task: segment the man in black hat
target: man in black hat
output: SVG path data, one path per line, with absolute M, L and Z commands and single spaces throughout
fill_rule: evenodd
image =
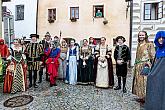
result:
M 45 35 L 45 39 L 42 40 L 38 43 L 41 44 L 44 50 L 45 50 L 45 49 L 50 47 L 51 40 L 51 36 L 49 32 L 48 31 Z M 43 64 L 41 66 L 39 73 L 39 79 L 38 83 L 41 83 L 42 81 L 43 70 L 46 65 L 45 62 L 47 59 L 47 58 L 44 54 L 42 57 Z M 47 67 L 46 70 L 46 81 L 49 81 L 47 70 Z
M 118 44 L 115 49 L 114 54 L 114 58 L 116 62 L 116 74 L 118 78 L 118 86 L 113 89 L 116 90 L 120 90 L 121 88 L 121 76 L 123 80 L 123 93 L 126 93 L 126 89 L 125 84 L 126 86 L 127 69 L 127 62 L 131 59 L 130 52 L 129 48 L 123 43 L 126 41 L 124 37 L 122 36 L 118 36 L 116 39 L 116 41 Z
M 33 85 L 36 89 L 38 86 L 36 85 L 37 75 L 38 70 L 40 70 L 41 59 L 42 53 L 43 55 L 43 50 L 42 45 L 40 45 L 37 41 L 37 40 L 39 37 L 40 36 L 36 34 L 32 34 L 30 35 L 31 41 L 27 46 L 25 50 L 25 53 L 27 57 L 28 66 L 29 76 L 29 82 L 30 80 L 29 88 L 33 87 L 32 86 L 32 72 L 34 73 L 33 78 L 34 83 L 33 84 Z

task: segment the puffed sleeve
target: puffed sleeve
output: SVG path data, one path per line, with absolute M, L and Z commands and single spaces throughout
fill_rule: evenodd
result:
M 148 51 L 149 55 L 151 61 L 153 61 L 153 60 L 155 56 L 155 48 L 153 43 L 149 43 Z
M 68 46 L 67 52 L 67 56 L 66 59 L 68 63 L 69 60 L 69 48 Z
M 112 47 L 108 45 L 107 46 L 107 55 L 111 56 L 112 54 Z
M 99 51 L 99 46 L 98 44 L 95 48 L 95 53 L 96 57 L 97 57 L 101 56 L 99 54 L 100 49 Z
M 80 59 L 83 59 L 82 51 L 82 47 L 80 47 L 80 54 L 79 52 L 80 56 Z
M 80 47 L 76 46 L 76 50 L 77 62 L 79 59 L 79 48 Z

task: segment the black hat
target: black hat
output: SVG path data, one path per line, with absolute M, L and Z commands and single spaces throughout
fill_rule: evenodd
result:
M 35 34 L 30 34 L 30 38 L 34 37 L 39 38 L 39 35 Z
M 116 42 L 118 42 L 118 38 L 119 39 L 123 40 L 124 43 L 126 41 L 124 37 L 123 36 L 119 36 L 117 37 L 116 38 Z

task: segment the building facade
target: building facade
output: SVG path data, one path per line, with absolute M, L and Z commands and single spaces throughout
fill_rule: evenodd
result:
M 2 11 L 9 13 L 9 14 L 14 16 L 14 31 L 15 37 L 20 38 L 25 37 L 29 38 L 29 35 L 32 33 L 36 33 L 36 26 L 37 4 L 37 0 L 11 0 L 11 2 L 4 2 L 2 5 L 2 6 L 4 10 Z M 2 25 L 4 29 L 5 24 L 3 22 Z M 4 30 L 3 28 L 2 31 Z M 5 33 L 4 31 L 3 33 Z
M 105 37 L 107 38 L 107 43 L 112 46 L 115 44 L 113 39 L 117 37 L 118 35 L 122 35 L 126 38 L 127 42 L 125 43 L 129 44 L 130 26 L 129 10 L 127 7 L 128 3 L 123 0 L 73 0 L 41 0 L 39 1 L 38 12 L 38 23 L 37 28 L 38 34 L 44 37 L 45 34 L 48 30 L 52 36 L 60 36 L 61 34 L 61 38 L 74 38 L 78 44 L 82 39 L 92 37 L 96 38 Z
M 0 18 L 0 39 L 2 36 L 2 17 L 1 15 Z M 10 0 L 0 0 L 0 6 L 2 7 L 2 3 L 5 2 L 10 2 Z M 1 7 L 0 9 L 0 13 L 2 16 L 2 9 Z
M 149 36 L 150 41 L 153 41 L 155 36 L 156 32 L 160 30 L 165 30 L 165 0 L 133 0 L 133 19 L 132 40 L 132 60 L 131 64 L 134 65 L 135 58 L 136 54 L 137 42 L 137 35 L 139 31 L 143 30 L 147 32 Z

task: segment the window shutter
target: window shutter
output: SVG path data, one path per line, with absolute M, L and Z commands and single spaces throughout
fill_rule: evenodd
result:
M 158 19 L 161 19 L 163 16 L 163 2 L 161 2 L 163 1 L 159 2 L 158 7 Z
M 56 9 L 53 9 L 53 13 L 52 14 L 53 20 L 56 20 Z
M 51 21 L 52 19 L 51 13 L 51 9 L 48 9 L 48 21 Z

